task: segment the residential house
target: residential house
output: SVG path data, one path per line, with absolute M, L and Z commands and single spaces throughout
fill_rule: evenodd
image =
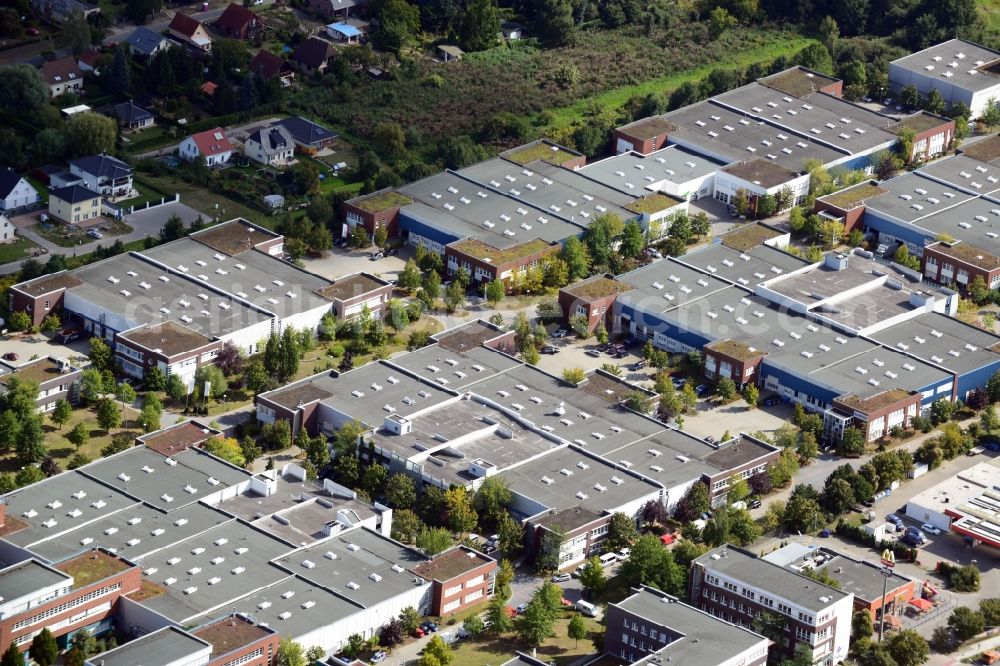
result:
M 76 224 L 97 218 L 101 215 L 101 195 L 81 185 L 73 185 L 50 191 L 49 196 L 48 214 L 58 220 L 71 224 Z
M 26 178 L 8 168 L 0 171 L 0 209 L 8 214 L 17 214 L 39 203 L 40 199 L 39 193 Z
M 332 42 L 316 37 L 309 37 L 296 48 L 291 57 L 291 61 L 302 71 L 307 74 L 320 73 L 325 71 L 329 60 L 334 54 L 334 48 Z
M 78 59 L 78 64 L 81 71 L 85 73 L 93 73 L 96 77 L 100 75 L 98 64 L 102 54 L 94 49 L 89 49 L 81 53 Z
M 318 14 L 327 19 L 350 16 L 352 11 L 356 14 L 365 5 L 365 0 L 310 0 L 309 7 L 311 11 Z
M 216 22 L 214 26 L 219 33 L 231 39 L 252 40 L 262 35 L 264 27 L 264 22 L 258 15 L 239 4 L 230 3 Z
M 501 34 L 504 40 L 511 41 L 522 39 L 525 35 L 525 26 L 519 23 L 511 21 L 503 21 L 501 24 Z
M 217 166 L 227 163 L 232 155 L 233 147 L 222 128 L 215 128 L 189 136 L 181 142 L 179 152 L 181 157 L 187 160 L 193 160 L 199 157 L 204 157 L 206 162 L 210 166 Z
M 51 96 L 54 98 L 67 93 L 79 93 L 83 86 L 83 74 L 76 60 L 70 56 L 60 59 L 44 62 L 41 68 L 43 78 L 49 87 Z
M 160 52 L 170 47 L 172 42 L 164 36 L 145 27 L 139 27 L 130 35 L 126 41 L 127 46 L 133 57 L 147 61 Z
M 206 54 L 211 52 L 212 40 L 205 28 L 199 21 L 187 15 L 177 12 L 168 27 L 168 35 L 187 45 L 197 52 Z
M 306 154 L 314 154 L 321 149 L 329 147 L 337 135 L 330 130 L 307 119 L 296 116 L 278 121 L 291 135 L 299 152 Z
M 292 160 L 294 153 L 294 141 L 290 133 L 282 125 L 278 124 L 273 126 L 259 129 L 249 135 L 244 143 L 244 153 L 251 159 L 266 166 L 278 166 L 285 165 Z
M 360 43 L 362 33 L 359 28 L 344 21 L 340 21 L 326 25 L 326 34 L 337 43 L 342 44 L 356 44 Z
M 85 187 L 106 197 L 116 198 L 129 196 L 133 190 L 133 169 L 127 164 L 116 158 L 102 154 L 78 158 L 70 161 L 70 172 L 75 176 L 79 177 Z
M 152 113 L 138 106 L 130 100 L 129 101 L 116 104 L 111 107 L 111 115 L 117 119 L 120 130 L 124 132 L 130 132 L 139 131 L 153 126 L 154 122 L 154 117 Z
M 5 244 L 14 242 L 16 239 L 15 227 L 5 215 L 0 214 L 0 244 Z
M 248 69 L 264 81 L 270 81 L 271 79 L 278 78 L 282 86 L 290 86 L 294 79 L 294 71 L 289 63 L 283 58 L 262 49 L 251 59 Z

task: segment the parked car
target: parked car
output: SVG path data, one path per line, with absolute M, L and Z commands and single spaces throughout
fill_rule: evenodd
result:
M 412 635 L 416 638 L 420 638 L 424 636 L 425 632 L 420 627 L 416 627 L 412 633 Z
M 381 260 L 384 256 L 385 255 L 381 252 L 373 252 L 370 256 L 370 260 L 373 261 Z
M 756 498 L 752 498 L 748 500 L 748 507 L 752 509 L 761 508 L 761 503 L 760 499 Z
M 934 535 L 939 535 L 943 532 L 934 525 L 927 523 L 922 524 L 920 529 L 924 532 Z
M 707 443 L 711 444 L 715 443 L 715 439 L 713 435 L 709 435 L 704 437 L 704 441 Z
M 379 651 L 374 653 L 370 659 L 370 663 L 376 664 L 384 661 L 387 657 L 387 653 L 383 651 Z
M 10 361 L 14 361 L 18 360 L 19 356 L 16 352 L 8 352 L 3 355 L 2 359 Z
M 601 355 L 600 351 L 599 351 L 595 349 L 588 349 L 585 353 L 586 355 L 597 358 Z
M 97 239 L 103 238 L 103 234 L 95 229 L 90 229 L 86 232 L 88 236 Z
M 622 547 L 617 553 L 619 561 L 624 561 L 629 557 L 631 550 L 627 547 Z
M 633 362 L 632 369 L 633 371 L 637 371 L 642 369 L 646 367 L 646 361 L 644 360 L 640 360 L 634 363 Z
M 613 352 L 612 357 L 616 359 L 620 359 L 626 357 L 628 354 L 627 350 L 623 349 L 618 349 Z
M 911 533 L 903 536 L 900 540 L 903 543 L 911 547 L 918 547 L 923 544 L 925 540 L 916 535 Z
M 392 248 L 393 249 L 389 249 L 386 253 L 386 256 L 394 256 L 398 254 L 398 249 Z
M 569 600 L 564 597 L 562 598 L 561 599 L 561 605 L 567 607 L 571 607 L 575 604 Z
M 544 346 L 540 351 L 541 354 L 545 354 L 552 355 L 557 354 L 559 351 L 558 347 L 551 346 Z
M 571 574 L 567 573 L 559 573 L 551 577 L 551 581 L 555 583 L 565 582 L 571 579 Z
M 556 338 L 563 338 L 567 336 L 568 335 L 568 331 L 563 328 L 559 328 L 554 334 L 553 332 L 553 337 Z
M 902 519 L 894 514 L 890 514 L 886 516 L 886 520 L 892 523 L 898 527 L 902 527 L 903 523 Z
M 830 537 L 831 533 L 829 529 L 823 529 L 818 535 L 822 538 L 826 538 Z
M 586 565 L 581 565 L 574 570 L 571 575 L 572 578 L 579 578 L 582 574 L 584 570 L 586 567 Z
M 527 608 L 527 603 L 523 603 L 519 605 L 515 609 L 517 614 L 523 614 Z
M 701 384 L 696 387 L 695 392 L 696 390 L 697 395 L 702 396 L 708 392 L 708 386 L 704 384 Z
M 428 620 L 424 622 L 419 626 L 427 633 L 432 633 L 438 631 L 438 625 L 430 620 Z

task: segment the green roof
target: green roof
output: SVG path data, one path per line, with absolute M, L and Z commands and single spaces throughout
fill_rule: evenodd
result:
M 674 197 L 661 193 L 657 193 L 642 197 L 626 204 L 625 209 L 638 214 L 654 214 L 674 207 L 683 203 L 683 201 Z
M 554 165 L 559 166 L 579 156 L 556 145 L 540 141 L 521 148 L 515 149 L 501 155 L 511 161 L 524 165 L 534 161 L 541 160 Z
M 847 210 L 853 208 L 869 199 L 887 192 L 887 190 L 881 187 L 871 183 L 864 183 L 821 198 L 821 200 L 827 203 L 843 210 Z
M 487 261 L 494 265 L 501 265 L 555 247 L 550 243 L 542 239 L 536 239 L 503 249 L 496 248 L 480 240 L 470 238 L 454 242 L 449 247 L 477 259 Z
M 369 197 L 352 202 L 354 206 L 371 213 L 375 213 L 396 207 L 400 207 L 412 203 L 412 199 L 400 193 L 393 191 L 389 191 L 373 195 Z

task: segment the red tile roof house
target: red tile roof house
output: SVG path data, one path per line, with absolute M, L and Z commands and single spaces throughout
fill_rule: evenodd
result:
M 214 24 L 215 29 L 221 34 L 232 39 L 253 40 L 262 35 L 265 26 L 263 20 L 249 9 L 231 2 Z
M 182 158 L 190 161 L 200 157 L 204 157 L 207 165 L 214 166 L 225 164 L 232 157 L 233 147 L 222 128 L 217 127 L 188 137 L 181 142 L 179 149 L 179 153 Z
M 324 72 L 330 58 L 335 52 L 333 44 L 317 37 L 310 37 L 299 45 L 292 55 L 291 60 L 300 70 L 307 74 L 320 73 Z
M 170 36 L 183 43 L 199 53 L 211 53 L 212 40 L 205 28 L 200 22 L 182 13 L 177 12 L 168 27 L 168 32 Z
M 268 81 L 275 77 L 279 78 L 282 86 L 288 86 L 292 84 L 294 77 L 294 71 L 289 63 L 281 57 L 262 49 L 252 58 L 249 64 L 249 70 L 264 81 Z
M 81 92 L 83 84 L 83 74 L 76 60 L 72 56 L 45 62 L 41 66 L 41 75 L 50 89 L 50 93 L 53 98 L 71 92 L 77 93 Z

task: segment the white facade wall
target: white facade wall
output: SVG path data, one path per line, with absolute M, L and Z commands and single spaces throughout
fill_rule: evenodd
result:
M 130 319 L 121 313 L 109 312 L 85 299 L 73 290 L 66 290 L 64 297 L 64 308 L 91 320 L 100 322 L 103 315 L 105 327 L 120 333 L 140 325 L 141 322 Z
M 906 503 L 906 516 L 920 522 L 929 523 L 945 532 L 950 531 L 952 518 L 937 508 L 927 507 L 911 500 Z
M 830 607 L 835 618 L 834 641 L 831 649 L 835 663 L 843 662 L 847 658 L 849 645 L 854 596 L 850 594 Z M 819 656 L 814 649 L 814 656 Z
M 279 332 L 291 326 L 298 330 L 307 329 L 313 331 L 317 329 L 323 316 L 332 311 L 332 303 L 325 303 L 325 304 L 307 311 L 300 312 L 281 319 L 277 328 Z
M 952 83 L 937 71 L 920 74 L 890 62 L 888 73 L 891 91 L 898 95 L 900 90 L 909 85 L 914 85 L 924 97 L 932 90 L 939 90 L 946 103 L 964 102 L 971 109 L 972 117 L 979 117 L 986 108 L 987 100 L 992 97 L 1000 100 L 1000 82 L 979 92 L 973 91 Z M 962 63 L 973 68 L 973 63 Z M 948 64 L 942 60 L 943 65 Z
M 40 199 L 38 192 L 35 189 L 26 179 L 22 178 L 7 196 L 6 198 L 0 200 L 0 209 L 5 210 L 9 210 L 38 203 Z
M 253 354 L 260 350 L 263 344 L 270 335 L 272 328 L 272 319 L 266 319 L 262 321 L 229 334 L 220 337 L 221 342 L 231 341 L 237 346 L 247 351 L 248 354 Z

